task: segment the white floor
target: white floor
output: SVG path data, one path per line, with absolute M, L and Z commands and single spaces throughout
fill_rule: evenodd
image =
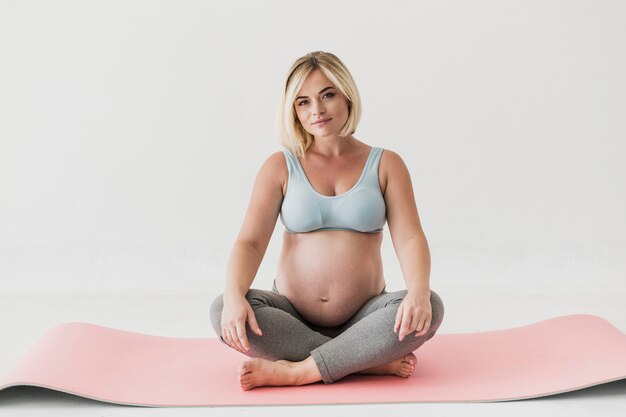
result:
M 453 415 L 509 416 L 518 415 L 551 416 L 555 414 L 573 416 L 623 416 L 626 409 L 626 379 L 573 392 L 536 399 L 495 403 L 418 403 L 315 406 L 159 408 L 130 407 L 104 403 L 34 387 L 16 387 L 0 392 L 0 415 L 20 416 L 41 415 L 92 415 L 96 416 L 167 415 L 187 416 L 204 415 L 253 415 L 291 416 L 295 413 L 300 416 L 357 414 L 362 415 L 379 415 L 383 413 L 444 416 Z M 210 301 L 217 293 L 213 290 L 203 293 L 88 294 L 17 292 L 0 294 L 0 375 L 6 374 L 46 330 L 56 324 L 73 321 L 83 321 L 143 333 L 176 337 L 216 337 L 208 323 L 208 308 Z M 439 333 L 462 333 L 491 330 L 526 324 L 556 316 L 577 313 L 595 314 L 605 318 L 626 333 L 626 316 L 623 305 L 626 298 L 626 292 L 622 285 L 616 285 L 612 288 L 586 289 L 579 286 L 568 289 L 541 287 L 533 291 L 507 287 L 471 288 L 434 288 L 442 297 L 446 305 L 446 316 Z

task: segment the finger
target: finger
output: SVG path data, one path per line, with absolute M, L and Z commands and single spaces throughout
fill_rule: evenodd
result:
M 251 330 L 258 334 L 260 336 L 262 336 L 262 332 L 259 326 L 254 313 L 251 308 L 249 310 L 247 320 L 248 318 L 248 324 Z
M 224 328 L 222 332 L 222 336 L 224 339 L 227 345 L 231 347 L 232 348 L 236 349 L 236 346 L 233 344 L 230 332 L 230 330 L 226 328 Z
M 429 319 L 425 319 L 424 322 L 424 324 L 422 330 L 416 333 L 415 337 L 426 334 L 428 332 L 431 323 Z
M 401 304 L 396 314 L 394 326 L 394 331 L 396 334 L 400 326 L 402 320 L 401 320 L 403 312 L 403 309 Z
M 400 327 L 399 339 L 401 342 L 404 338 L 409 332 L 409 328 L 411 321 L 411 313 L 410 309 L 406 308 L 404 312 L 402 319 L 402 323 Z
M 430 328 L 430 319 L 426 320 L 426 321 L 424 325 L 424 328 L 422 329 L 421 334 L 426 334 Z
M 420 329 L 420 315 L 416 313 L 414 313 L 411 320 L 411 324 L 409 327 L 409 334 L 415 331 Z
M 235 349 L 237 349 L 237 347 L 233 342 L 231 335 L 231 331 L 227 328 L 225 328 L 224 331 L 224 336 L 223 334 L 224 339 L 228 345 L 229 346 Z
M 420 333 L 422 330 L 424 326 L 424 317 L 423 317 L 416 315 L 415 317 L 414 315 L 415 321 L 413 329 L 416 333 L 416 335 Z
M 245 351 L 249 351 L 250 350 L 245 327 L 245 322 L 242 323 L 238 322 L 237 325 L 237 335 L 238 341 L 240 345 Z
M 235 349 L 241 352 L 243 352 L 243 348 L 242 347 L 239 343 L 239 341 L 237 337 L 237 333 L 236 326 L 235 328 L 234 326 L 227 330 L 227 335 L 229 339 L 230 345 Z

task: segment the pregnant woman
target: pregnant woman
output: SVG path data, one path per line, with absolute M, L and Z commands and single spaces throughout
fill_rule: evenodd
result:
M 413 373 L 417 360 L 413 352 L 434 335 L 443 320 L 444 307 L 440 296 L 429 288 L 430 253 L 417 211 L 409 171 L 400 156 L 391 150 L 370 146 L 353 136 L 361 116 L 360 96 L 351 74 L 339 58 L 328 52 L 316 51 L 295 60 L 287 75 L 277 121 L 283 149 L 269 156 L 258 171 L 246 215 L 228 260 L 225 291 L 212 302 L 210 313 L 212 325 L 222 342 L 250 357 L 238 367 L 239 383 L 244 391 L 261 386 L 303 385 L 320 381 L 330 384 L 350 374 L 386 374 L 408 377 Z M 279 216 L 285 228 L 277 272 L 271 291 L 250 288 L 265 253 Z M 380 249 L 386 221 L 406 285 L 406 290 L 387 292 Z

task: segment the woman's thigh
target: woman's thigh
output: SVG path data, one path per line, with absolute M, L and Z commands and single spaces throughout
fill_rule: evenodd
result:
M 248 302 L 254 311 L 264 307 L 271 307 L 286 312 L 299 320 L 305 322 L 305 321 L 285 296 L 273 291 L 251 288 L 247 292 L 245 297 Z M 224 294 L 220 294 L 213 301 L 210 308 L 210 316 L 213 327 L 217 334 L 221 334 L 221 316 L 224 305 Z
M 286 297 L 276 292 L 257 289 L 249 289 L 246 295 L 246 299 L 252 308 L 263 335 L 257 335 L 247 327 L 246 334 L 251 350 L 243 353 L 251 357 L 258 357 L 270 360 L 286 359 L 292 361 L 300 361 L 309 356 L 311 351 L 331 340 L 330 336 L 315 330 L 310 325 L 291 304 Z M 211 320 L 215 331 L 221 341 L 228 345 L 221 335 L 221 317 L 223 309 L 223 295 L 219 295 L 213 302 L 211 308 Z
M 325 327 L 317 326 L 303 318 L 291 303 L 288 298 L 277 291 L 274 284 L 271 291 L 260 289 L 249 289 L 245 297 L 248 302 L 254 311 L 263 308 L 270 307 L 289 314 L 312 330 L 329 337 L 334 337 L 340 333 L 339 327 Z M 221 340 L 221 318 L 224 302 L 223 297 L 225 295 L 221 294 L 213 300 L 210 309 L 210 319 L 215 332 Z M 269 322 L 265 325 L 271 325 Z
M 404 298 L 407 294 L 407 290 L 398 290 L 400 291 L 387 292 L 385 291 L 377 296 L 371 298 L 345 323 L 339 327 L 339 333 L 341 333 L 356 323 L 374 312 L 384 308 L 392 308 L 395 312 Z M 442 320 L 443 316 L 443 302 L 437 293 L 431 290 L 431 297 L 430 297 L 432 312 L 432 316 L 431 323 L 438 326 Z

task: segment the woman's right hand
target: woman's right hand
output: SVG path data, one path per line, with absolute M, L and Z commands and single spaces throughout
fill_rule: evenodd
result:
M 244 296 L 224 296 L 224 302 L 221 319 L 222 333 L 222 338 L 226 341 L 228 345 L 243 353 L 250 350 L 249 343 L 247 337 L 245 323 L 248 322 L 249 328 L 261 337 L 262 333 L 258 325 L 255 315 L 251 306 Z

